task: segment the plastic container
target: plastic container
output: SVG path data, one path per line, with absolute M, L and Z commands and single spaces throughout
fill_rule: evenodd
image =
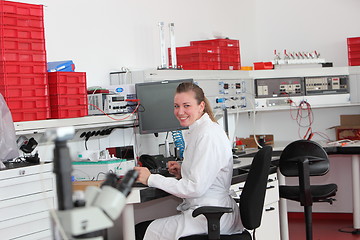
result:
M 50 95 L 77 95 L 82 94 L 86 95 L 87 94 L 87 90 L 85 82 L 80 84 L 49 84 L 49 89 Z
M 190 44 L 192 46 L 197 46 L 201 45 L 202 46 L 206 45 L 210 46 L 227 47 L 239 47 L 239 40 L 225 39 L 212 39 L 210 40 L 205 40 L 195 41 L 191 41 Z
M 349 45 L 356 44 L 360 44 L 360 37 L 353 37 L 351 38 L 347 38 L 347 44 Z
M 219 70 L 221 69 L 221 65 L 220 62 L 216 63 L 217 62 L 202 62 L 200 63 L 192 63 L 182 64 L 184 65 L 177 64 L 180 66 L 185 70 Z
M 348 62 L 349 66 L 360 66 L 360 58 L 356 58 L 358 59 L 349 59 Z
M 181 55 L 180 54 L 177 58 L 177 62 L 180 64 L 183 63 L 202 62 L 220 62 L 220 55 L 218 54 L 208 54 L 204 53 L 204 54 L 199 53 L 199 54 Z
M 27 110 L 32 109 L 34 112 L 34 109 L 48 108 L 50 107 L 49 98 L 48 96 L 43 96 L 41 97 L 34 97 L 14 98 L 5 98 L 5 99 L 10 110 L 14 109 L 16 110 L 20 109 Z
M 3 85 L 5 86 L 0 86 L 0 93 L 6 98 L 13 98 L 32 97 L 39 97 L 48 96 L 48 87 L 47 85 L 43 85 L 23 86 L 18 86 L 20 85 L 15 86 L 7 85 Z
M 202 53 L 206 53 L 219 54 L 220 52 L 220 51 L 218 47 L 208 46 L 188 46 L 186 47 L 177 47 L 176 50 L 177 56 L 182 55 L 197 54 Z M 170 48 L 169 51 L 170 53 Z
M 43 120 L 48 119 L 50 116 L 50 109 L 48 108 L 39 108 L 34 111 L 34 109 L 24 109 L 14 110 L 16 109 L 11 110 L 13 121 L 16 122 L 24 121 Z
M 37 39 L 44 40 L 44 30 L 45 29 L 41 28 L 19 27 L 3 25 L 2 27 L 3 33 L 3 37 L 7 38 L 26 39 Z
M 273 62 L 256 62 L 252 63 L 254 64 L 254 70 L 269 70 L 274 68 L 273 64 L 271 63 Z
M 28 16 L 24 15 L 8 14 L 4 13 L 3 16 L 2 21 L 3 19 L 2 24 L 5 25 L 17 27 L 21 27 L 40 28 L 44 29 L 44 24 L 43 17 L 41 16 Z
M 78 95 L 50 95 L 50 100 L 51 106 L 71 106 L 88 105 L 88 99 L 86 95 L 80 94 Z
M 0 74 L 0 85 L 11 85 L 21 87 L 28 86 L 35 87 L 39 85 L 47 85 L 48 83 L 48 79 L 46 74 L 15 74 L 17 73 L 10 74 L 2 73 L 4 74 Z
M 45 47 L 45 40 L 43 39 L 34 40 L 34 39 L 31 40 L 27 39 L 7 38 L 0 37 L 0 48 L 5 50 L 9 50 L 28 51 L 41 51 L 45 52 L 46 48 Z
M 48 73 L 49 84 L 86 84 L 86 72 L 50 72 L 52 73 Z
M 43 5 L 39 5 L 23 3 L 8 1 L 1 1 L 2 3 L 2 9 L 0 9 L 1 10 L 5 13 L 9 13 L 14 14 L 29 16 L 43 16 Z
M 75 66 L 72 60 L 68 60 L 66 61 L 48 62 L 47 65 L 48 72 L 55 72 L 59 71 L 66 72 L 74 72 L 75 68 Z
M 240 70 L 240 63 L 236 62 L 238 63 L 221 63 L 221 70 Z
M 21 74 L 43 74 L 47 72 L 46 69 L 46 62 L 8 62 L 0 61 L 0 74 L 3 73 L 10 74 L 8 73 Z
M 66 118 L 73 118 L 87 116 L 88 114 L 88 106 L 86 105 L 80 105 L 78 106 L 65 106 L 51 107 L 51 115 L 50 113 L 51 118 L 59 119 Z
M 3 57 L 2 59 L 3 61 L 24 62 L 46 62 L 46 55 L 45 51 L 43 52 L 24 51 L 14 50 L 3 50 L 3 54 L 2 52 Z

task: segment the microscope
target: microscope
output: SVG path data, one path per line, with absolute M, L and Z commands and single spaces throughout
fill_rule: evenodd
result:
M 73 138 L 75 132 L 72 127 L 65 127 L 45 132 L 47 138 L 54 140 L 55 144 L 54 153 L 54 172 L 56 176 L 56 182 L 58 202 L 58 210 L 55 212 L 59 220 L 60 226 L 68 239 L 81 239 L 102 240 L 106 229 L 112 227 L 114 222 L 119 216 L 126 203 L 126 198 L 130 193 L 132 187 L 138 176 L 137 172 L 133 170 L 128 171 L 126 175 L 121 180 L 114 174 L 109 174 L 100 188 L 94 186 L 90 186 L 86 189 L 84 201 L 74 203 L 72 196 L 72 184 L 71 180 L 72 168 L 69 149 L 67 146 L 67 141 Z M 60 239 L 64 239 L 63 235 Z

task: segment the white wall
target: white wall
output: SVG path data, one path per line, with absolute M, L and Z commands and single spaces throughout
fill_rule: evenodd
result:
M 87 71 L 88 86 L 109 84 L 108 73 L 126 66 L 132 70 L 158 67 L 160 64 L 159 31 L 157 25 L 161 20 L 166 23 L 174 22 L 177 46 L 187 46 L 191 40 L 199 40 L 212 38 L 217 35 L 240 40 L 242 65 L 251 65 L 256 61 L 267 61 L 272 60 L 273 50 L 304 51 L 318 50 L 326 60 L 333 62 L 335 66 L 347 66 L 346 37 L 360 36 L 359 19 L 360 2 L 356 0 L 323 0 L 313 1 L 309 0 L 295 1 L 277 0 L 273 1 L 261 0 L 228 0 L 224 1 L 210 0 L 183 1 L 165 0 L 158 0 L 154 1 L 144 0 L 131 1 L 109 0 L 104 1 L 96 0 L 20 0 L 18 1 L 45 5 L 45 26 L 48 61 L 54 61 L 71 59 L 75 62 L 77 71 Z

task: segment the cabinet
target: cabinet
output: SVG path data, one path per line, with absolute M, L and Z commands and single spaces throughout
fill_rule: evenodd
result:
M 256 231 L 256 239 L 261 240 L 280 240 L 280 234 L 279 211 L 279 193 L 278 182 L 276 173 L 274 173 L 269 175 L 267 187 L 264 204 L 262 219 L 260 227 Z M 246 182 L 241 182 L 231 186 L 231 189 L 235 192 L 238 197 L 241 197 L 241 190 L 245 183 Z
M 52 239 L 51 222 L 48 209 L 53 209 L 56 205 L 55 199 L 56 199 L 54 175 L 52 172 L 53 168 L 53 164 L 47 163 L 45 164 L 14 168 L 5 169 L 0 171 L 0 233 L 1 239 Z

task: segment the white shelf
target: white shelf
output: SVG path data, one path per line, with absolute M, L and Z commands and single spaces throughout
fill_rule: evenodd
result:
M 73 126 L 75 130 L 80 129 L 96 128 L 103 127 L 120 126 L 133 125 L 135 117 L 134 115 L 129 116 L 128 114 L 121 114 L 116 115 L 110 115 L 113 119 L 109 118 L 110 117 L 104 115 L 94 116 L 87 116 L 78 118 L 56 119 L 40 120 L 34 121 L 16 122 L 14 123 L 15 129 L 17 135 L 24 134 L 28 134 L 43 133 L 48 129 L 53 128 Z M 123 119 L 128 116 L 129 118 Z M 114 120 L 114 119 L 118 119 L 119 120 Z

